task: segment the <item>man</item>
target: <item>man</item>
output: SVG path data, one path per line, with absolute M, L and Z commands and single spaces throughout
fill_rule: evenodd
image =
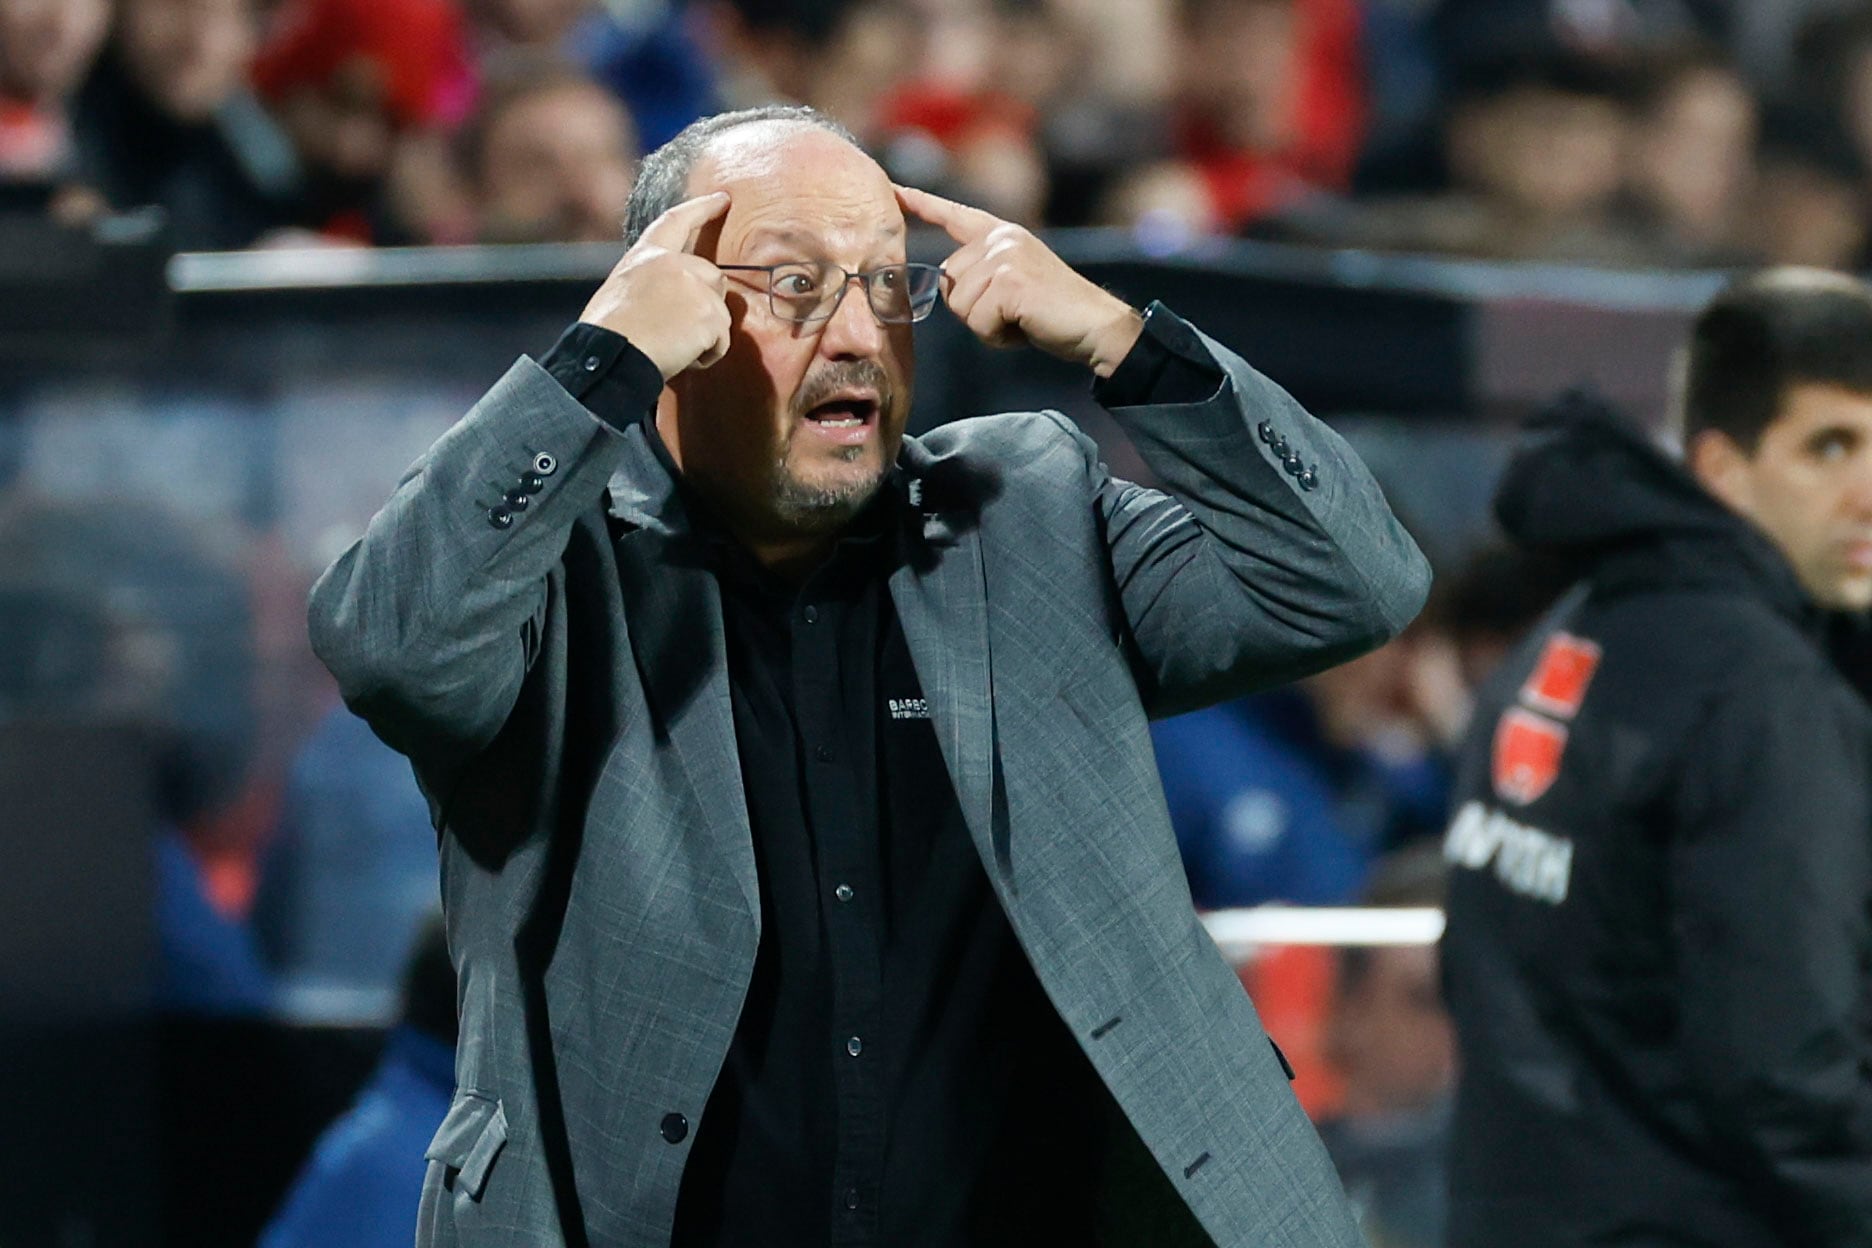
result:
M 124 0 L 118 7 L 117 33 L 109 55 L 103 57 L 75 101 L 75 125 L 82 170 L 111 205 L 123 211 L 155 203 L 164 209 L 170 243 L 183 251 L 244 248 L 286 221 L 297 174 L 289 147 L 247 83 L 261 19 L 252 0 Z
M 431 1150 L 421 1243 L 637 1245 L 1356 1244 L 1337 1182 L 1238 983 L 1195 919 L 1152 765 L 1144 715 L 1295 677 L 1374 646 L 1403 626 L 1426 593 L 1426 567 L 1350 450 L 1276 388 L 1158 305 L 1143 316 L 1072 272 L 1026 230 L 891 182 L 838 129 L 806 109 L 765 108 L 703 121 L 644 162 L 627 217 L 628 253 L 542 367 L 524 359 L 431 452 L 312 593 L 312 639 L 354 708 L 412 759 L 442 827 L 443 891 L 464 1008 L 455 1103 Z M 1174 495 L 1110 480 L 1088 441 L 1052 413 L 995 417 L 905 439 L 913 366 L 912 328 L 939 294 L 986 342 L 1033 345 L 1081 363 Z M 941 269 L 905 265 L 906 214 L 941 225 L 961 245 Z
M 1511 536 L 1534 549 L 1571 558 L 1584 577 L 1491 681 L 1479 704 L 1444 852 L 1454 866 L 1444 970 L 1463 1068 L 1452 1165 L 1452 1243 L 1460 1247 L 1872 1245 L 1872 979 L 1872 718 L 1823 652 L 1820 607 L 1863 611 L 1872 601 L 1872 289 L 1814 270 L 1773 270 L 1731 287 L 1695 321 L 1684 370 L 1681 465 L 1590 402 L 1547 417 L 1507 471 L 1496 509 Z
M 1442 1248 L 1447 1242 L 1447 1162 L 1454 1069 L 1454 1036 L 1438 983 L 1436 948 L 1427 945 L 1348 946 L 1340 950 L 1332 1006 L 1323 1030 L 1325 1055 L 1343 1079 L 1343 1097 L 1333 1114 L 1319 1121 L 1320 1134 L 1359 1214 L 1368 1239 L 1384 1248 Z M 1420 842 L 1379 860 L 1361 901 L 1368 907 L 1441 908 L 1445 901 L 1445 872 L 1435 842 Z
M 278 7 L 252 70 L 255 87 L 289 141 L 302 177 L 296 206 L 301 223 L 330 243 L 379 244 L 452 236 L 467 228 L 452 221 L 462 213 L 442 133 L 463 118 L 473 97 L 473 74 L 460 16 L 451 0 L 289 0 Z
M 111 9 L 106 0 L 0 0 L 0 180 L 50 180 L 69 174 L 73 156 L 68 110 L 70 99 L 90 69 L 109 31 Z
M 613 239 L 628 199 L 638 153 L 631 117 L 617 98 L 570 63 L 517 53 L 506 69 L 487 80 L 480 105 L 460 138 L 463 170 L 475 200 L 479 239 L 484 242 L 601 242 Z

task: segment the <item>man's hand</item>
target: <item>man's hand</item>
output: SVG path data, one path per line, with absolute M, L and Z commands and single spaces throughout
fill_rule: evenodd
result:
M 628 250 L 585 308 L 580 321 L 606 328 L 625 337 L 657 366 L 665 381 L 690 368 L 708 368 L 728 351 L 731 319 L 725 300 L 726 277 L 715 265 L 693 253 L 702 231 L 725 213 L 731 200 L 727 192 L 720 191 L 681 202 L 658 217 Z
M 897 186 L 898 201 L 906 213 L 945 230 L 960 246 L 943 264 L 945 297 L 950 307 L 982 341 L 996 347 L 1030 344 L 1054 355 L 1086 365 L 1101 377 L 1108 377 L 1134 345 L 1142 329 L 1142 317 L 1135 309 L 1078 274 L 1027 230 L 980 210 L 909 187 Z

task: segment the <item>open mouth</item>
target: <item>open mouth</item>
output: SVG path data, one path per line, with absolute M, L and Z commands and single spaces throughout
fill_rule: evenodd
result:
M 861 444 L 870 437 L 878 422 L 879 404 L 874 397 L 841 397 L 815 406 L 805 413 L 805 424 L 819 435 L 836 444 L 848 446 Z

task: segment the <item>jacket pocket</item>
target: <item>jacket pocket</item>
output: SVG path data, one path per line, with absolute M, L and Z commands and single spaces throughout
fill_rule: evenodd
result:
M 459 1092 L 425 1154 L 427 1160 L 439 1162 L 455 1174 L 451 1189 L 478 1202 L 485 1187 L 490 1170 L 508 1138 L 507 1122 L 500 1101 L 475 1092 Z

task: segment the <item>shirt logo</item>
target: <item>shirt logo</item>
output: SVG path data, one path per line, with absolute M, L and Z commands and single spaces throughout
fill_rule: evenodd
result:
M 1561 631 L 1550 637 L 1533 671 L 1519 692 L 1520 705 L 1507 710 L 1498 722 L 1493 742 L 1492 771 L 1495 792 L 1506 802 L 1526 806 L 1542 797 L 1557 779 L 1569 734 L 1566 724 L 1578 715 L 1602 654 L 1599 646 L 1590 641 Z
M 887 706 L 891 718 L 895 720 L 929 720 L 931 716 L 926 698 L 892 698 L 887 700 Z

